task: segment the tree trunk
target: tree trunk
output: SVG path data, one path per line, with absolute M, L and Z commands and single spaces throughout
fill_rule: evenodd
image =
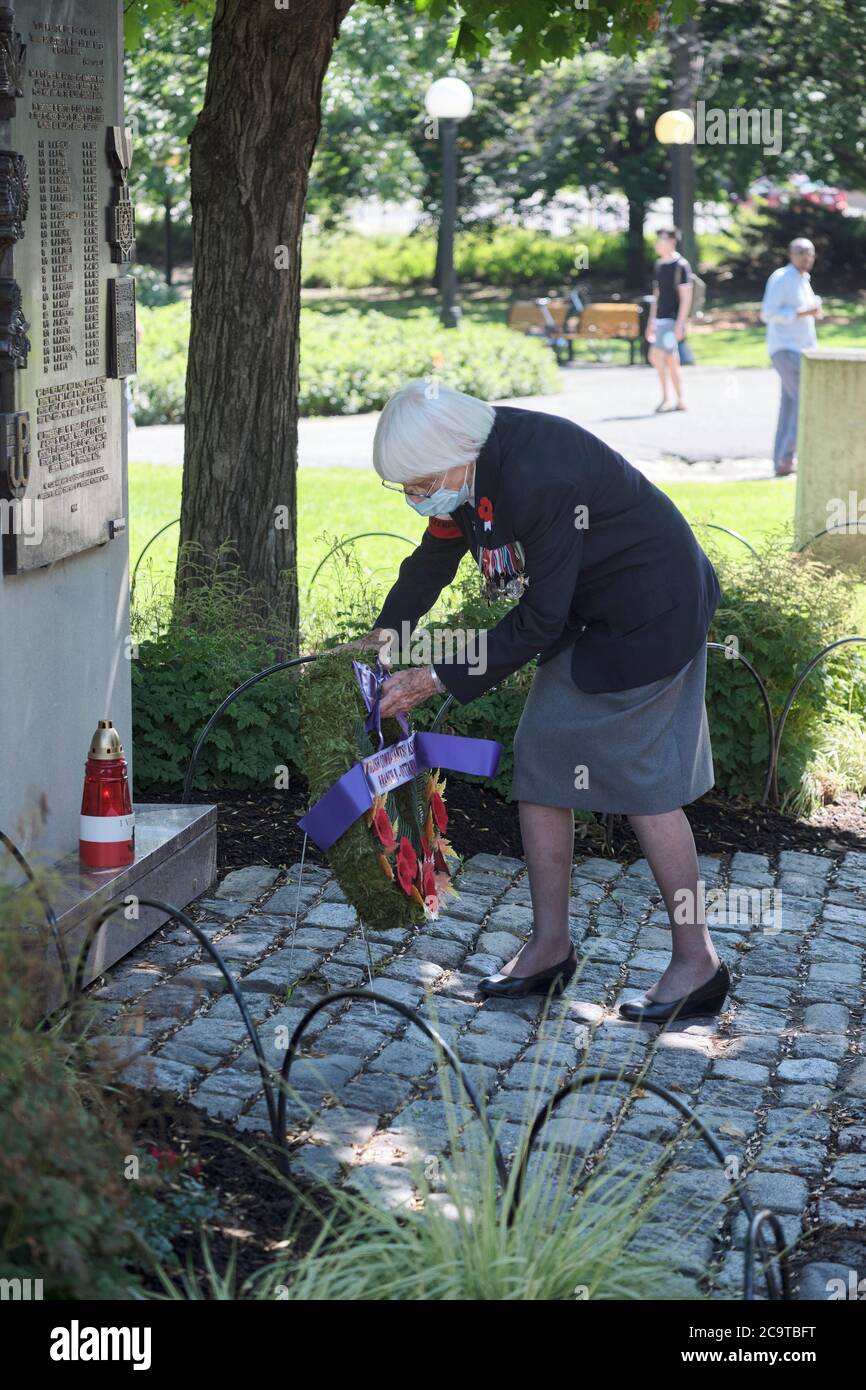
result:
M 201 547 L 206 561 L 228 542 L 245 579 L 282 618 L 288 647 L 296 643 L 298 622 L 296 520 L 297 416 L 301 244 L 309 169 L 319 131 L 321 88 L 337 32 L 353 0 L 217 0 L 204 105 L 190 137 L 193 246 L 192 318 L 186 389 L 181 545 Z M 175 593 L 182 596 L 205 581 L 199 560 L 180 552 Z
M 173 280 L 173 248 L 172 225 L 172 212 L 173 208 L 171 194 L 166 194 L 164 205 L 164 275 L 165 283 L 170 286 Z
M 642 197 L 628 196 L 628 225 L 626 255 L 626 284 L 629 289 L 645 292 L 647 277 L 646 256 L 644 242 L 644 226 L 646 211 L 645 201 Z

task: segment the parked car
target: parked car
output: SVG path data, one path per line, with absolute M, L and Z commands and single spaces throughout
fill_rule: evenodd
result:
M 818 180 L 812 180 L 803 174 L 793 174 L 787 181 L 779 183 L 768 176 L 757 178 L 749 187 L 746 205 L 753 205 L 756 199 L 773 208 L 783 207 L 798 199 L 844 213 L 848 207 L 848 195 L 846 191 Z

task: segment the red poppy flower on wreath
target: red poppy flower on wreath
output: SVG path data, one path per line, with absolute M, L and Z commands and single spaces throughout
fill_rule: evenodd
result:
M 444 833 L 447 827 L 448 821 L 447 813 L 444 802 L 439 793 L 434 791 L 430 797 L 430 804 L 434 820 L 440 832 Z
M 432 895 L 436 897 L 437 887 L 432 863 L 425 862 L 423 866 L 422 875 L 422 892 L 425 899 Z
M 373 820 L 373 826 L 376 834 L 384 849 L 391 852 L 397 847 L 392 823 L 384 807 L 378 807 L 374 813 Z
M 493 519 L 493 506 L 490 498 L 483 495 L 480 499 L 476 509 L 479 516 L 484 523 L 484 530 L 490 530 Z
M 412 895 L 413 882 L 417 872 L 418 862 L 414 849 L 407 837 L 402 836 L 396 858 L 397 877 L 399 884 L 408 895 Z

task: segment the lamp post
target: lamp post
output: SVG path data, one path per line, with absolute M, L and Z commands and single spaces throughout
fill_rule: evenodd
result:
M 673 212 L 673 222 L 682 232 L 681 252 L 693 267 L 696 263 L 696 251 L 694 235 L 694 199 L 695 187 L 693 151 L 695 124 L 692 114 L 686 109 L 674 109 L 663 112 L 655 122 L 655 134 L 660 143 L 670 146 Z
M 436 123 L 439 131 L 442 162 L 442 206 L 438 242 L 439 288 L 441 297 L 441 319 L 444 326 L 450 328 L 457 327 L 461 313 L 456 303 L 456 276 L 454 264 L 454 234 L 457 198 L 457 160 L 456 139 L 458 122 L 470 114 L 473 104 L 473 95 L 468 85 L 460 79 L 451 77 L 436 80 L 425 93 L 425 107 L 428 114 Z

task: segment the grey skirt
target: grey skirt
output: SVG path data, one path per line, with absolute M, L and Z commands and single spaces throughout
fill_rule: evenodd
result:
M 685 806 L 713 788 L 714 770 L 705 702 L 707 648 L 703 643 L 699 651 L 678 673 L 645 685 L 615 692 L 590 693 L 580 690 L 571 679 L 571 646 L 537 668 L 515 735 L 511 797 L 537 804 L 624 815 L 658 814 Z

